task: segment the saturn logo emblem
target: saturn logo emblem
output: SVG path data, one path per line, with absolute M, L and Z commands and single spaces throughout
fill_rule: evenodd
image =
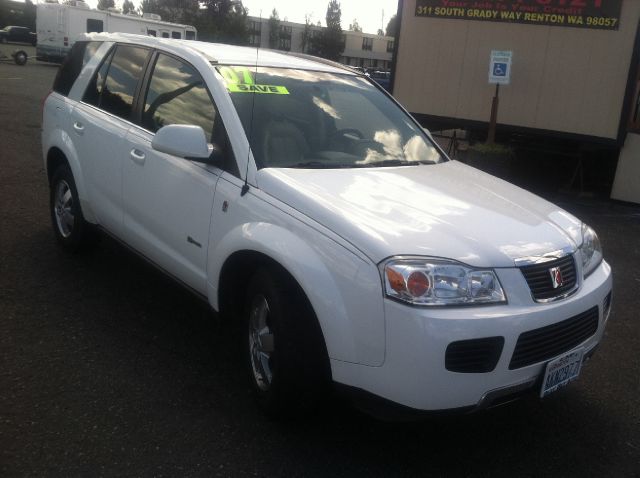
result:
M 551 278 L 553 288 L 556 289 L 564 284 L 564 282 L 562 274 L 560 267 L 554 267 L 549 269 L 549 271 Z

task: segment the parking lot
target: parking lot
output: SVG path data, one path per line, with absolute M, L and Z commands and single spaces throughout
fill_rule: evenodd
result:
M 474 415 L 438 418 L 414 423 L 384 423 L 365 416 L 338 399 L 317 414 L 286 423 L 276 423 L 265 418 L 254 405 L 238 354 L 239 345 L 205 305 L 116 243 L 105 238 L 91 251 L 69 256 L 55 245 L 48 216 L 48 190 L 40 152 L 41 101 L 51 86 L 57 68 L 30 60 L 25 67 L 0 63 L 0 409 L 0 476 L 386 476 L 640 476 L 640 319 L 637 313 L 640 281 L 640 207 L 599 200 L 562 196 L 552 198 L 597 229 L 614 273 L 613 311 L 603 343 L 576 383 L 542 401 L 534 397 Z

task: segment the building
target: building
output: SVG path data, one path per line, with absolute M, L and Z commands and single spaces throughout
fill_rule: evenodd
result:
M 390 70 L 391 63 L 394 47 L 394 38 L 359 32 L 343 31 L 345 42 L 345 48 L 340 62 L 347 65 L 379 70 Z M 280 31 L 278 37 L 277 49 L 281 50 L 307 53 L 309 43 L 305 39 L 305 24 L 280 20 L 279 25 Z M 249 16 L 248 21 L 250 45 L 269 49 L 270 28 L 269 19 Z M 323 28 L 315 25 L 308 25 L 308 39 L 318 34 Z
M 492 99 L 496 91 L 496 84 L 489 84 L 489 65 L 492 51 L 505 51 L 511 55 L 509 84 L 501 85 L 499 93 L 498 133 L 530 137 L 532 143 L 543 144 L 551 138 L 577 151 L 597 151 L 597 156 L 611 162 L 611 197 L 640 203 L 640 38 L 639 34 L 640 0 L 583 0 L 576 2 L 561 0 L 507 0 L 491 1 L 399 0 L 399 17 L 400 22 L 396 61 L 393 75 L 393 93 L 424 125 L 431 128 L 456 127 L 470 129 L 487 129 Z

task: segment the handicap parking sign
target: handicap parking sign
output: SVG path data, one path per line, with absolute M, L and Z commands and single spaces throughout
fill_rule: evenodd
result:
M 497 77 L 502 77 L 506 76 L 507 68 L 507 63 L 494 63 L 493 66 L 493 75 Z
M 510 51 L 491 50 L 491 55 L 489 73 L 489 84 L 510 84 L 510 75 L 512 52 Z

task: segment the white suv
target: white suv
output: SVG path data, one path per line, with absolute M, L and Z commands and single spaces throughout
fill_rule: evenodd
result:
M 212 308 L 244 326 L 247 367 L 260 402 L 270 414 L 285 413 L 315 401 L 330 382 L 342 385 L 367 403 L 394 405 L 401 411 L 469 410 L 494 405 L 529 390 L 544 396 L 573 380 L 602 337 L 611 306 L 611 273 L 594 230 L 560 208 L 505 182 L 447 158 L 420 125 L 372 80 L 340 65 L 300 55 L 223 45 L 118 34 L 91 34 L 80 39 L 65 62 L 44 105 L 42 142 L 44 159 L 51 188 L 51 215 L 56 238 L 66 249 L 79 249 L 96 227 L 112 235 L 209 302 Z

